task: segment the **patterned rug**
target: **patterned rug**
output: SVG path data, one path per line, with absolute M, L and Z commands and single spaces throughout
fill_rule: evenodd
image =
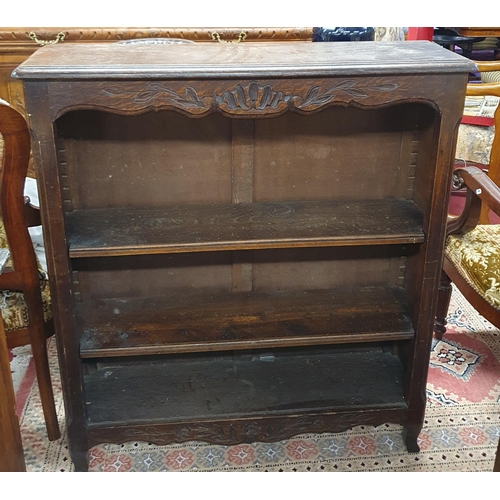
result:
M 139 442 L 116 445 L 102 444 L 90 450 L 90 470 L 115 472 L 140 471 L 370 471 L 491 471 L 500 434 L 500 332 L 478 315 L 458 291 L 454 290 L 450 308 L 448 333 L 443 341 L 434 341 L 431 359 L 427 390 L 428 400 L 424 427 L 419 437 L 421 453 L 411 454 L 406 451 L 399 425 L 386 424 L 379 427 L 359 426 L 342 433 L 306 434 L 276 443 L 263 443 L 221 446 L 198 442 L 160 446 Z M 17 384 L 21 428 L 28 471 L 73 471 L 65 436 L 55 443 L 47 441 L 37 386 L 32 371 L 28 366 L 21 382 Z M 61 397 L 59 373 L 57 367 L 55 341 L 50 342 L 51 365 L 56 393 L 60 425 L 64 429 L 64 411 Z M 22 365 L 23 352 L 15 352 L 14 362 Z

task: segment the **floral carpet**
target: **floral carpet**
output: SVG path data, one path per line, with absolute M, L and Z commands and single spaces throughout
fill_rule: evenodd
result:
M 500 434 L 500 332 L 475 312 L 459 292 L 454 289 L 449 314 L 448 332 L 442 341 L 434 341 L 431 357 L 427 389 L 427 405 L 425 423 L 419 438 L 421 451 L 417 454 L 407 452 L 402 439 L 401 426 L 388 424 L 379 427 L 359 426 L 342 433 L 306 434 L 276 443 L 261 443 L 224 446 L 195 442 L 162 446 L 139 442 L 132 442 L 121 445 L 102 444 L 91 449 L 89 455 L 90 471 L 128 472 L 127 471 L 293 471 L 301 472 L 336 471 L 491 471 Z M 68 452 L 65 436 L 55 443 L 47 440 L 37 386 L 32 369 L 26 363 L 26 351 L 15 351 L 13 361 L 14 371 L 18 370 L 16 386 L 22 434 L 28 471 L 74 471 Z M 51 365 L 56 393 L 60 426 L 64 429 L 64 415 L 56 357 L 55 341 L 50 341 Z

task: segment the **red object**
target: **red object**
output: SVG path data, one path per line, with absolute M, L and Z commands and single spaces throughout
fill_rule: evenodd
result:
M 464 115 L 461 121 L 461 123 L 466 124 L 476 125 L 489 127 L 494 125 L 494 118 L 492 117 L 478 116 L 472 116 Z
M 432 41 L 433 39 L 434 27 L 408 27 L 408 33 L 407 40 L 427 40 Z

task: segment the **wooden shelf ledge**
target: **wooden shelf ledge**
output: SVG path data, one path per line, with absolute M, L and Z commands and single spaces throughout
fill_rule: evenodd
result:
M 316 201 L 298 202 L 228 204 L 199 206 L 176 206 L 161 208 L 120 208 L 77 210 L 66 214 L 70 258 L 109 256 L 253 249 L 308 247 L 319 246 L 420 243 L 424 241 L 422 212 L 412 200 L 387 200 L 331 202 Z
M 221 293 L 208 295 L 183 294 L 145 299 L 109 299 L 91 303 L 78 303 L 77 323 L 81 329 L 80 357 L 87 358 L 142 355 L 308 345 L 387 341 L 411 339 L 415 333 L 410 319 L 411 313 L 408 299 L 403 289 L 396 287 L 355 287 L 332 290 Z

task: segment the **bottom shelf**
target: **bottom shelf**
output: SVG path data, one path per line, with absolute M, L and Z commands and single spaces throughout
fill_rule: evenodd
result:
M 404 369 L 399 358 L 384 346 L 355 344 L 347 346 L 321 346 L 313 348 L 292 348 L 269 351 L 228 352 L 133 358 L 115 358 L 85 363 L 86 373 L 84 379 L 88 428 L 184 422 L 198 422 L 231 419 L 319 413 L 338 411 L 407 409 L 403 394 Z

